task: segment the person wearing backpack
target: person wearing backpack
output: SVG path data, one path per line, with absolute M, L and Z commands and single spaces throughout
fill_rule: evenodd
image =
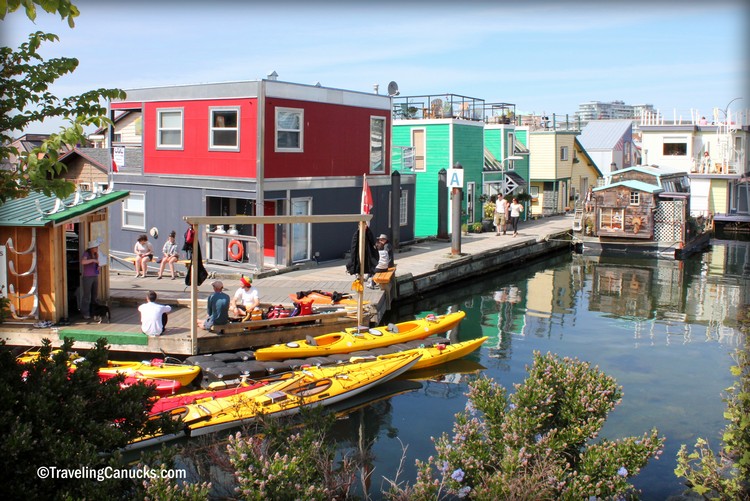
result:
M 188 227 L 184 235 L 184 244 L 182 248 L 183 251 L 186 252 L 186 256 L 188 260 L 192 259 L 193 244 L 195 236 L 195 232 L 192 225 L 188 223 Z

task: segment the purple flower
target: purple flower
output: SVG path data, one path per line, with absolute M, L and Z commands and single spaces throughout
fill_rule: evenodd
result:
M 467 486 L 465 486 L 458 490 L 458 496 L 459 498 L 463 498 L 466 497 L 471 490 L 471 487 Z
M 620 467 L 620 468 L 617 472 L 618 475 L 623 477 L 627 477 L 628 474 L 628 470 L 623 466 L 624 467 Z
M 448 470 L 449 469 L 449 465 L 448 461 L 444 461 L 441 468 L 441 472 L 445 474 Z
M 537 443 L 541 441 L 542 440 L 542 436 L 541 434 L 537 434 L 535 437 L 535 440 Z
M 461 468 L 457 469 L 451 474 L 451 478 L 457 482 L 461 482 L 464 478 L 465 473 Z

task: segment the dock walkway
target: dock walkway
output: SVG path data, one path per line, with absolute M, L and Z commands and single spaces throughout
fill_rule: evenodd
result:
M 50 338 L 56 346 L 64 335 L 74 335 L 78 349 L 88 347 L 97 335 L 107 336 L 113 351 L 121 351 L 191 355 L 190 316 L 189 306 L 190 289 L 184 285 L 184 276 L 172 281 L 167 274 L 161 281 L 156 278 L 156 267 L 151 265 L 149 277 L 136 279 L 132 270 L 114 263 L 110 272 L 110 289 L 112 320 L 110 324 L 87 324 L 80 320 L 67 327 L 40 329 L 25 325 L 2 324 L 0 333 L 10 346 L 39 346 L 43 337 Z M 518 236 L 496 236 L 494 232 L 462 235 L 460 256 L 451 255 L 451 241 L 430 239 L 402 245 L 395 254 L 396 270 L 392 301 L 406 300 L 434 289 L 494 270 L 500 270 L 512 263 L 515 270 L 518 262 L 569 247 L 566 237 L 572 226 L 573 216 L 556 216 L 521 222 Z M 355 276 L 347 274 L 343 258 L 335 261 L 307 264 L 296 268 L 265 271 L 253 279 L 264 304 L 291 304 L 290 294 L 310 290 L 336 291 L 355 295 L 351 289 Z M 147 337 L 141 333 L 136 305 L 144 302 L 148 290 L 155 290 L 159 302 L 175 305 L 165 335 L 157 337 Z M 221 335 L 199 330 L 197 354 L 251 348 L 268 340 L 255 334 Z M 215 279 L 222 280 L 230 296 L 238 287 L 239 276 L 250 271 L 236 266 L 206 265 L 211 276 L 198 289 L 199 308 L 212 291 L 210 283 Z M 377 323 L 390 306 L 382 290 L 365 288 L 364 299 L 370 306 L 373 322 Z M 326 328 L 330 331 L 340 329 L 344 324 Z M 305 336 L 292 332 L 293 340 Z M 350 318 L 346 326 L 356 325 Z

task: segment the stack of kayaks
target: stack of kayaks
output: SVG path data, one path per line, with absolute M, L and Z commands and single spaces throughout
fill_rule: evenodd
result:
M 421 339 L 453 329 L 465 316 L 465 312 L 460 311 L 444 315 L 433 315 L 420 319 L 363 330 L 356 328 L 350 328 L 340 332 L 325 334 L 313 338 L 280 344 L 256 350 L 255 355 L 256 360 L 283 360 L 293 358 L 301 358 L 323 356 L 373 349 L 414 340 Z
M 185 429 L 177 434 L 142 437 L 130 444 L 129 448 L 138 448 L 155 444 L 185 435 L 196 436 L 219 431 L 249 423 L 261 416 L 282 416 L 297 413 L 303 407 L 325 406 L 342 401 L 398 376 L 412 367 L 420 359 L 418 354 L 409 354 L 381 360 L 371 360 L 331 367 L 314 367 L 298 370 L 265 384 L 221 396 L 212 395 L 165 411 L 171 416 L 182 419 Z
M 167 363 L 159 359 L 149 361 L 108 361 L 108 365 L 99 369 L 99 376 L 102 381 L 108 380 L 118 374 L 123 374 L 125 378 L 121 386 L 126 387 L 141 382 L 153 385 L 158 395 L 168 395 L 176 393 L 181 387 L 189 385 L 200 373 L 200 367 L 194 365 L 171 363 Z M 29 351 L 16 358 L 21 363 L 29 363 L 39 357 L 39 352 Z M 75 371 L 77 355 L 72 355 L 69 364 L 70 369 Z

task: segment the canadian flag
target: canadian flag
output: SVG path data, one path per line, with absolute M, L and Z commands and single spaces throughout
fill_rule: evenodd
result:
M 373 207 L 373 201 L 371 192 L 369 186 L 367 182 L 366 175 L 363 175 L 363 186 L 361 202 L 361 214 L 369 214 Z
M 114 159 L 112 161 L 112 172 L 114 173 L 118 173 L 118 168 L 116 163 Z

